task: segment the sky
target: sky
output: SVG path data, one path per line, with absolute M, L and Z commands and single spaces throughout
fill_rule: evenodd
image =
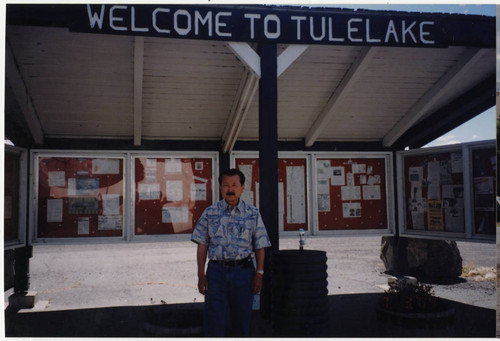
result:
M 416 1 L 412 2 L 420 4 L 395 4 L 395 2 L 388 4 L 390 0 L 385 3 L 377 4 L 374 3 L 370 4 L 340 4 L 336 6 L 344 8 L 362 9 L 385 10 L 405 11 L 414 12 L 443 13 L 451 13 L 476 15 L 496 16 L 496 7 L 494 3 L 481 5 L 471 4 L 444 4 L 436 5 L 429 3 L 424 3 Z M 439 1 L 442 3 L 445 1 Z M 483 0 L 482 3 L 486 3 Z
M 495 106 L 458 127 L 443 135 L 425 146 L 428 147 L 460 143 L 496 139 L 496 126 L 495 117 L 496 115 Z

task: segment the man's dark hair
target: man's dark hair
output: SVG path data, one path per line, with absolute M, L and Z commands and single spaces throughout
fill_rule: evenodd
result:
M 229 169 L 222 172 L 221 173 L 219 176 L 218 180 L 219 182 L 219 186 L 222 182 L 222 178 L 225 176 L 233 176 L 238 175 L 240 179 L 240 184 L 243 186 L 245 183 L 245 177 L 243 173 L 239 170 L 234 168 L 233 169 Z

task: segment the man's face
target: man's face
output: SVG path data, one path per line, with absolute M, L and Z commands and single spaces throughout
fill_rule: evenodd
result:
M 220 188 L 221 194 L 228 204 L 232 207 L 236 206 L 237 203 L 244 190 L 245 186 L 240 184 L 240 178 L 237 174 L 233 176 L 223 176 L 221 181 Z

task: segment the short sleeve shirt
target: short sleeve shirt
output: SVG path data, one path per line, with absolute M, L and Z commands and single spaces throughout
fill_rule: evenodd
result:
M 254 250 L 271 246 L 270 241 L 261 216 L 259 211 L 256 207 L 249 205 L 240 199 L 238 205 L 232 210 L 224 199 L 212 205 L 205 210 L 196 225 L 192 234 L 191 239 L 193 242 L 208 245 L 208 258 L 212 260 L 237 260 L 242 259 L 250 255 Z

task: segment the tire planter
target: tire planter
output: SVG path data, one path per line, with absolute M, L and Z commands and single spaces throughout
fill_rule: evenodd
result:
M 379 326 L 379 336 L 386 337 L 453 337 L 455 332 L 454 323 L 455 311 L 453 307 L 449 306 L 444 310 L 439 312 L 425 313 L 405 313 L 392 311 L 381 307 L 377 307 L 377 319 Z
M 272 253 L 271 272 L 271 309 L 274 332 L 275 336 L 322 336 L 327 327 L 328 317 L 327 261 L 326 252 L 314 250 L 282 250 Z
M 203 336 L 203 306 L 197 307 L 182 307 L 175 309 L 169 309 L 170 307 L 164 310 L 157 309 L 149 313 L 147 319 L 143 324 L 143 328 L 146 333 L 151 336 L 166 337 L 199 337 Z

